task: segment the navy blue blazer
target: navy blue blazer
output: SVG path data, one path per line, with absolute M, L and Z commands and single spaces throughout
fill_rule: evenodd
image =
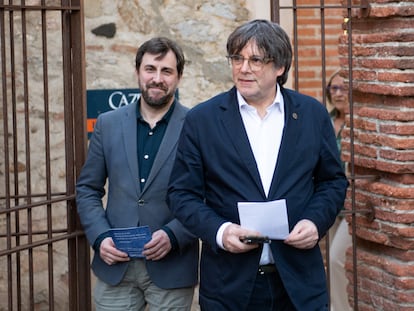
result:
M 252 292 L 262 249 L 240 254 L 233 254 L 220 249 L 216 243 L 216 235 L 219 228 L 224 222 L 240 223 L 237 208 L 237 202 L 246 201 L 262 202 L 286 198 L 290 231 L 300 219 L 309 219 L 317 226 L 320 238 L 324 236 L 343 206 L 348 182 L 343 171 L 330 117 L 324 106 L 315 99 L 281 87 L 285 108 L 285 125 L 278 158 L 268 197 L 264 193 L 257 167 L 239 111 L 236 89 L 232 89 L 196 106 L 187 114 L 180 139 L 175 163 L 171 177 L 168 196 L 170 207 L 178 219 L 193 233 L 203 240 L 200 276 L 200 304 L 204 310 L 244 310 Z M 287 291 L 297 310 L 322 310 L 328 302 L 325 272 L 319 245 L 309 250 L 302 250 L 287 245 L 278 240 L 270 244 L 275 263 Z M 216 306 L 215 301 L 219 300 L 222 307 Z
M 76 199 L 78 211 L 82 225 L 89 242 L 93 245 L 98 236 L 112 228 L 130 227 L 140 225 L 148 225 L 152 232 L 166 226 L 173 232 L 180 248 L 172 251 L 165 257 L 157 261 L 146 261 L 147 270 L 153 282 L 159 287 L 168 289 L 194 286 L 198 281 L 198 250 L 199 242 L 173 215 L 167 205 L 166 198 L 168 183 L 175 157 L 178 140 L 184 119 L 188 109 L 176 102 L 174 110 L 168 123 L 167 128 L 146 183 L 144 189 L 140 188 L 137 149 L 137 107 L 136 103 L 99 115 L 89 145 L 88 156 L 80 174 L 76 187 L 77 193 Z M 108 266 L 96 252 L 93 257 L 92 268 L 97 277 L 108 284 L 115 285 L 121 281 L 128 267 L 128 262 Z M 105 207 L 102 200 L 107 190 Z M 108 187 L 104 186 L 108 180 Z

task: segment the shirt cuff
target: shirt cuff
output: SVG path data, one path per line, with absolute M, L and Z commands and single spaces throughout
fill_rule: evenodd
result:
M 100 247 L 101 244 L 104 239 L 111 236 L 109 231 L 108 231 L 99 235 L 95 241 L 93 245 L 93 247 L 94 251 L 99 253 Z
M 216 238 L 216 242 L 218 246 L 222 249 L 225 249 L 223 243 L 223 234 L 225 229 L 231 224 L 233 224 L 230 222 L 225 222 L 220 226 L 218 232 L 217 230 Z

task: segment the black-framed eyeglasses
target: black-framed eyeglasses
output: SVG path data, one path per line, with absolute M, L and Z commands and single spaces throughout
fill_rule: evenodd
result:
M 273 60 L 272 58 L 268 58 L 257 56 L 252 56 L 248 58 L 235 54 L 237 55 L 229 55 L 225 57 L 227 57 L 229 62 L 234 68 L 238 68 L 242 66 L 243 65 L 245 60 L 247 60 L 250 68 L 253 71 L 258 71 L 262 69 L 263 69 L 264 65 L 265 65 Z

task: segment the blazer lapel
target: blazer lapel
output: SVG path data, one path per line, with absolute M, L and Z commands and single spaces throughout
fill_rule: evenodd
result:
M 154 179 L 157 175 L 164 164 L 170 157 L 178 141 L 183 123 L 183 121 L 187 111 L 187 108 L 186 108 L 177 102 L 176 103 L 174 110 L 169 121 L 165 134 L 163 138 L 156 156 L 147 181 L 144 187 L 143 192 L 150 186 Z
M 135 182 L 134 183 L 137 193 L 141 192 L 140 191 L 139 183 L 138 181 L 139 177 L 139 173 L 137 153 L 137 119 L 136 115 L 137 103 L 134 103 L 127 106 L 127 110 L 123 116 L 122 123 L 122 131 L 126 155 L 130 174 Z
M 231 142 L 235 148 L 237 153 L 240 157 L 246 166 L 247 170 L 254 180 L 256 185 L 264 198 L 266 197 L 263 188 L 257 166 L 248 138 L 240 113 L 235 88 L 233 88 L 228 93 L 229 97 L 222 102 L 220 106 L 222 110 L 221 119 L 228 134 L 231 138 Z
M 285 124 L 282 136 L 278 159 L 276 165 L 268 197 L 271 199 L 279 197 L 283 191 L 281 188 L 282 182 L 284 178 L 288 178 L 290 158 L 293 153 L 294 155 L 297 138 L 300 130 L 300 125 L 303 120 L 300 119 L 305 116 L 302 115 L 298 105 L 294 103 L 286 92 L 281 88 L 282 95 L 284 100 L 285 116 Z

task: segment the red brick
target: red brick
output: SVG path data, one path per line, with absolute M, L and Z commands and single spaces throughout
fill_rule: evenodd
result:
M 388 69 L 392 70 L 399 69 L 414 69 L 414 60 L 400 59 L 380 58 L 371 58 L 353 58 L 354 68 L 362 67 L 365 68 Z
M 352 73 L 353 73 L 353 79 L 358 81 L 362 80 L 363 81 L 376 81 L 377 79 L 377 75 L 376 71 L 372 70 L 362 70 L 354 69 Z
M 407 199 L 414 199 L 414 191 L 412 186 L 400 187 L 402 186 L 396 186 L 376 181 L 378 182 L 375 182 L 369 183 L 367 188 L 372 192 L 378 194 L 388 197 L 394 198 Z
M 402 71 L 398 72 L 378 72 L 377 77 L 378 81 L 395 82 L 410 83 L 414 81 L 414 73 L 410 73 Z
M 379 155 L 381 158 L 393 160 L 400 162 L 407 161 L 414 161 L 414 151 L 406 150 L 391 150 L 385 149 L 387 150 L 379 150 Z
M 379 46 L 372 47 L 368 46 L 363 46 L 359 45 L 352 48 L 352 53 L 354 57 L 365 56 L 365 57 L 370 56 L 382 57 L 399 56 L 414 56 L 414 51 L 411 46 L 397 45 L 399 46 L 392 45 L 388 45 L 384 43 Z M 340 46 L 338 50 L 341 52 L 348 47 L 345 46 Z
M 380 124 L 379 127 L 379 131 L 382 133 L 400 135 L 414 135 L 414 124 L 399 123 L 389 124 L 385 123 L 387 124 Z
M 404 234 L 404 237 L 399 236 L 395 235 L 388 235 L 389 237 L 389 245 L 393 247 L 398 248 L 402 250 L 407 250 L 413 249 L 414 245 L 413 237 L 412 232 L 406 233 L 406 230 L 401 232 L 401 234 Z
M 407 185 L 414 185 L 414 175 L 412 174 L 382 174 L 382 179 L 386 179 L 393 183 L 400 183 L 402 186 Z
M 402 16 L 404 17 L 409 16 L 413 16 L 414 14 L 414 7 L 408 3 L 406 5 L 403 0 L 399 2 L 403 2 L 398 6 L 394 5 L 380 6 L 373 6 L 371 7 L 370 16 L 373 17 L 387 17 Z
M 358 34 L 352 35 L 352 39 L 355 45 L 362 44 L 382 43 L 393 42 L 410 42 L 414 41 L 414 33 L 410 32 L 402 32 L 400 28 L 398 31 L 395 30 L 391 32 L 385 32 Z
M 377 135 L 377 142 L 380 146 L 389 148 L 405 150 L 412 149 L 414 149 L 414 136 L 397 136 L 385 135 L 381 134 Z
M 299 81 L 299 83 L 298 84 L 300 89 L 305 88 L 320 88 L 322 87 L 321 82 L 320 80 L 314 80 L 316 81 L 311 80 L 307 80 L 305 81 Z
M 354 80 L 360 80 L 374 82 L 372 81 L 387 82 L 394 82 L 409 83 L 414 81 L 414 73 L 408 73 L 403 71 L 397 72 L 384 72 L 373 70 L 362 70 L 354 69 L 352 73 Z
M 356 235 L 359 237 L 364 239 L 368 241 L 374 242 L 377 244 L 384 244 L 384 245 L 388 244 L 388 236 L 385 234 L 378 231 L 376 231 L 370 230 L 365 227 L 357 227 L 356 231 Z
M 376 19 L 369 19 L 363 18 L 365 19 L 353 19 L 353 32 L 357 33 L 390 32 L 395 31 L 395 29 L 413 29 L 414 25 L 414 20 L 410 19 L 391 18 L 387 19 L 382 19 L 379 21 Z M 374 1 L 377 2 L 379 1 Z
M 357 154 L 355 154 L 353 158 L 354 162 L 354 165 L 361 166 L 365 167 L 369 169 L 375 169 L 381 172 L 385 172 L 397 174 L 414 174 L 414 164 L 409 163 L 401 162 L 400 163 L 388 160 L 389 161 L 379 160 L 374 158 L 370 158 Z M 351 156 L 349 152 L 345 150 L 342 155 L 342 159 L 346 162 L 351 162 Z
M 387 96 L 386 95 L 370 93 L 364 93 L 353 89 L 353 104 L 355 109 L 362 107 L 368 107 L 370 106 L 378 108 L 378 107 L 382 107 L 381 109 L 387 109 L 383 107 L 388 107 L 395 109 L 401 110 L 404 108 L 414 108 L 414 97 Z M 360 113 L 355 113 L 357 117 Z
M 375 209 L 375 219 L 386 221 L 392 223 L 389 226 L 385 224 L 381 226 L 381 230 L 392 235 L 396 235 L 402 237 L 400 238 L 407 237 L 414 237 L 414 228 L 407 227 L 402 225 L 411 225 L 414 221 L 414 215 L 405 213 L 396 213 L 395 211 L 387 210 L 383 210 L 379 208 L 374 207 Z M 397 227 L 393 224 L 401 224 L 401 227 Z
M 299 29 L 298 27 L 298 35 L 300 38 L 301 36 L 303 41 L 303 36 L 304 37 L 315 38 L 315 36 L 319 36 L 319 29 L 315 27 L 309 27 L 309 24 L 308 27 L 304 28 L 300 27 Z
M 393 109 L 394 110 L 390 109 L 376 108 L 368 107 L 364 108 L 364 107 L 359 110 L 358 111 L 358 115 L 361 117 L 373 118 L 375 119 L 395 121 L 410 121 L 414 120 L 414 111 L 404 111 Z
M 316 77 L 316 74 L 314 70 L 301 70 L 300 73 L 300 78 L 305 78 L 307 79 L 314 78 L 312 79 L 316 78 L 320 79 L 318 75 L 318 77 Z
M 388 273 L 392 276 L 397 277 L 414 278 L 414 266 L 411 259 L 414 254 L 413 251 L 407 251 L 381 245 L 376 245 L 375 243 L 358 241 L 359 242 L 359 247 L 356 255 L 358 260 L 367 264 L 366 269 L 375 268 L 380 268 L 384 272 Z M 399 284 L 412 284 L 412 282 L 405 282 Z M 386 283 L 390 284 L 390 280 Z M 401 256 L 398 254 L 404 254 Z M 408 254 L 410 256 L 404 256 Z
M 297 17 L 303 19 L 305 17 L 315 17 L 319 16 L 319 10 L 313 9 L 300 9 L 298 10 L 297 11 Z
M 375 147 L 371 146 L 364 145 L 360 144 L 354 142 L 354 150 L 355 154 L 362 155 L 367 157 L 376 158 L 377 154 L 377 150 Z M 345 150 L 350 150 L 350 146 L 351 147 L 350 141 L 342 140 L 341 145 L 342 143 L 342 149 Z
M 299 66 L 317 67 L 319 70 L 321 67 L 321 59 L 319 58 L 312 58 L 305 60 L 304 61 L 303 57 L 301 61 L 300 57 L 298 61 Z
M 403 250 L 396 248 L 390 247 L 383 245 L 378 245 L 374 243 L 362 240 L 358 240 L 358 245 L 359 249 L 363 252 L 370 253 L 370 258 L 379 257 L 379 259 L 383 260 L 386 258 L 390 258 L 399 260 L 403 265 L 408 265 L 412 266 L 412 259 L 414 255 L 414 250 Z M 410 269 L 404 274 L 408 277 L 414 277 L 414 270 Z
M 414 266 L 412 263 L 408 262 L 402 262 L 398 260 L 393 258 L 389 258 L 385 262 L 384 261 L 385 271 L 391 272 L 390 273 L 395 276 L 404 277 L 413 276 Z M 402 301 L 403 299 L 407 301 L 414 302 L 414 295 L 408 294 L 410 295 L 405 295 L 409 293 L 401 293 L 400 296 L 399 294 L 400 298 L 396 297 L 398 301 Z M 396 282 L 392 283 L 393 287 L 395 287 L 396 286 Z M 410 296 L 412 298 L 407 299 L 406 296 Z M 403 288 L 406 289 L 408 288 Z
M 375 192 L 377 193 L 370 192 L 369 183 L 366 183 L 366 186 L 361 186 L 358 181 L 355 186 L 356 188 L 356 194 L 355 198 L 357 202 L 357 210 L 368 210 L 371 208 L 370 205 L 374 207 L 375 209 L 382 208 L 383 210 L 387 210 L 391 213 L 397 213 L 411 217 L 409 212 L 413 211 L 412 210 L 412 200 L 408 200 L 404 198 L 400 198 L 398 199 L 391 196 L 385 196 L 381 193 Z M 411 187 L 410 185 L 405 187 Z
M 414 285 L 414 278 L 410 278 L 412 282 L 400 282 L 400 278 L 390 273 L 384 273 L 383 269 L 378 269 L 378 266 L 376 266 L 369 264 L 358 266 L 358 272 L 363 275 L 368 279 L 373 281 L 377 281 L 382 286 L 393 289 L 397 291 L 406 290 L 411 288 L 409 287 Z M 392 297 L 395 298 L 397 297 Z
M 374 93 L 383 95 L 402 96 L 414 96 L 414 85 L 410 84 L 394 83 L 395 84 L 385 83 L 366 83 L 357 81 L 353 81 L 353 89 L 363 92 L 364 91 L 368 93 Z
M 355 209 L 359 212 L 363 210 L 369 211 L 373 206 L 376 210 L 379 209 L 386 210 L 392 213 L 398 213 L 402 215 L 410 215 L 411 218 L 413 207 L 413 202 L 412 198 L 408 198 L 404 197 L 396 198 L 392 196 L 386 196 L 389 192 L 385 191 L 381 191 L 375 186 L 375 193 L 371 188 L 372 182 L 365 182 L 357 180 L 355 184 L 355 200 L 356 205 Z M 346 203 L 350 203 L 351 196 L 349 192 Z M 414 188 L 410 185 L 406 185 L 403 189 Z M 346 204 L 346 208 L 349 209 L 351 208 L 351 204 Z M 408 191 L 408 195 L 412 197 L 412 192 Z
M 353 124 L 354 128 L 357 128 L 361 130 L 371 131 L 375 131 L 377 127 L 377 122 L 369 119 L 364 118 L 360 118 L 358 115 L 354 115 Z M 347 123 L 349 129 L 349 120 Z
M 327 58 L 331 58 L 333 57 L 337 58 L 338 51 L 336 50 L 338 49 L 328 49 L 325 51 L 325 55 Z M 338 68 L 338 65 L 335 65 L 335 68 Z M 330 76 L 331 75 L 327 75 L 328 79 Z M 329 44 L 334 44 L 332 43 L 326 43 Z

